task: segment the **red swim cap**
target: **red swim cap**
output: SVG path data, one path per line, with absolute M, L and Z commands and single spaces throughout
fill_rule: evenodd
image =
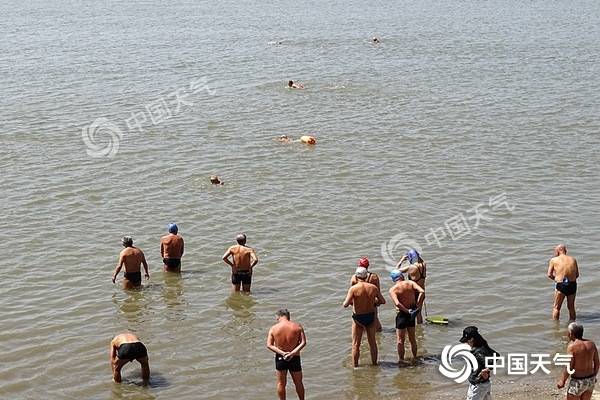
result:
M 369 262 L 368 258 L 364 257 L 363 257 L 358 260 L 358 266 L 361 267 L 368 268 L 369 266 Z

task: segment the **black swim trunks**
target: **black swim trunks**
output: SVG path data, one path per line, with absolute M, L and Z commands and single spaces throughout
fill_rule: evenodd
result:
M 232 276 L 232 284 L 237 285 L 241 283 L 245 285 L 250 285 L 251 283 L 252 273 L 248 271 L 238 271 L 237 273 L 233 273 Z
M 556 290 L 557 290 L 566 296 L 575 295 L 577 290 L 577 283 L 575 282 L 558 282 L 560 283 L 556 283 Z
M 416 326 L 416 322 L 415 322 L 417 313 L 416 315 L 415 313 L 412 317 L 411 314 L 400 311 L 399 311 L 396 316 L 396 328 L 399 329 L 405 329 L 410 327 L 414 327 Z
M 281 371 L 299 372 L 302 370 L 301 365 L 301 361 L 300 356 L 295 356 L 287 361 L 281 355 L 277 354 L 275 356 L 275 364 L 276 370 Z
M 357 323 L 365 327 L 368 327 L 374 322 L 375 318 L 375 314 L 373 311 L 372 313 L 360 314 L 353 314 L 352 317 Z
M 168 268 L 175 269 L 180 268 L 181 264 L 181 259 L 171 258 L 163 258 L 163 262 L 167 267 Z
M 124 277 L 129 281 L 136 286 L 140 285 L 142 280 L 141 274 L 141 270 L 137 272 L 125 272 Z
M 133 343 L 124 343 L 120 345 L 117 351 L 117 357 L 122 360 L 128 360 L 130 361 L 145 357 L 147 357 L 147 350 L 144 344 L 140 342 L 135 342 Z

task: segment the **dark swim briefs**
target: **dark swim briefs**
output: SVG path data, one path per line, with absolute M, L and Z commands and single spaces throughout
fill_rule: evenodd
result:
M 575 282 L 558 282 L 560 283 L 556 283 L 556 290 L 557 290 L 566 296 L 568 296 L 575 295 L 577 290 L 577 283 Z
M 300 356 L 295 356 L 287 361 L 281 355 L 277 354 L 275 356 L 275 364 L 276 370 L 281 371 L 299 372 L 302 370 L 301 365 L 301 361 Z
M 125 272 L 124 277 L 129 281 L 136 286 L 140 285 L 142 280 L 141 275 L 141 271 L 137 271 L 139 272 Z
M 361 325 L 365 327 L 369 327 L 375 320 L 375 314 L 373 311 L 372 313 L 360 314 L 353 314 L 352 317 L 354 321 Z
M 414 327 L 416 326 L 416 322 L 415 322 L 417 314 L 411 315 L 410 313 L 406 313 L 399 310 L 396 316 L 396 329 L 405 329 L 410 327 Z
M 144 344 L 140 342 L 135 342 L 133 343 L 124 343 L 120 345 L 117 351 L 117 357 L 122 360 L 128 360 L 130 361 L 145 357 L 147 357 L 147 350 Z
M 249 271 L 239 271 L 237 272 L 232 274 L 232 284 L 237 285 L 241 283 L 245 285 L 250 285 L 251 283 L 252 273 Z
M 163 258 L 163 262 L 167 268 L 175 269 L 180 268 L 181 264 L 181 259 L 171 258 Z

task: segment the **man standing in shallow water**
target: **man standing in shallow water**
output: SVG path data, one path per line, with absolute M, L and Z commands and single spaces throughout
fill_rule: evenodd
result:
M 572 356 L 571 360 L 570 369 L 574 371 L 570 378 L 567 393 L 567 400 L 591 400 L 600 366 L 600 362 L 597 348 L 594 342 L 583 338 L 583 333 L 584 329 L 582 325 L 575 323 L 569 324 L 567 333 L 570 340 L 567 350 L 568 354 Z M 566 366 L 557 384 L 558 389 L 562 389 L 566 384 L 569 375 Z
M 184 240 L 178 233 L 178 226 L 173 223 L 168 226 L 169 234 L 161 238 L 161 256 L 163 259 L 164 267 L 164 271 L 173 272 L 181 272 L 181 261 L 184 251 Z
M 353 305 L 354 312 L 352 318 L 352 354 L 353 366 L 357 369 L 360 355 L 360 348 L 363 332 L 366 332 L 370 350 L 372 365 L 378 365 L 378 350 L 375 336 L 376 332 L 376 307 L 386 302 L 377 286 L 366 282 L 368 272 L 366 268 L 362 267 L 357 267 L 355 274 L 357 279 L 357 283 L 351 286 L 343 303 L 344 308 Z
M 305 396 L 305 392 L 302 380 L 302 370 L 301 365 L 300 352 L 306 345 L 306 337 L 302 326 L 294 322 L 290 321 L 290 312 L 286 309 L 279 309 L 276 314 L 278 323 L 273 326 L 269 331 L 267 341 L 267 348 L 275 353 L 275 365 L 277 373 L 277 392 L 280 400 L 286 400 L 287 371 L 290 372 L 299 399 L 304 400 Z
M 222 257 L 223 261 L 232 268 L 232 282 L 234 292 L 240 292 L 240 283 L 242 286 L 242 290 L 245 292 L 250 292 L 252 274 L 254 266 L 259 262 L 255 251 L 253 248 L 246 246 L 246 234 L 238 234 L 236 237 L 237 245 L 231 246 Z M 233 260 L 229 260 L 231 256 Z
M 112 276 L 112 281 L 114 284 L 121 269 L 125 266 L 125 271 L 123 285 L 123 289 L 132 289 L 141 287 L 141 265 L 143 265 L 145 272 L 145 278 L 149 280 L 148 266 L 143 252 L 138 248 L 133 246 L 133 239 L 125 235 L 122 239 L 122 245 L 126 248 L 121 251 L 118 264 Z
M 552 319 L 559 320 L 563 302 L 566 296 L 570 322 L 576 320 L 575 300 L 577 288 L 576 280 L 579 278 L 579 272 L 577 262 L 575 258 L 567 255 L 567 247 L 563 244 L 559 244 L 554 251 L 555 256 L 550 260 L 547 274 L 548 278 L 556 282 Z

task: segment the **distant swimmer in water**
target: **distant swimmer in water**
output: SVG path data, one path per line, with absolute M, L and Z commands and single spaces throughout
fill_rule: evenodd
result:
M 125 235 L 122 239 L 122 244 L 125 248 L 120 253 L 118 263 L 112 277 L 112 281 L 114 284 L 120 271 L 124 267 L 125 269 L 123 287 L 125 289 L 131 289 L 141 287 L 141 265 L 143 265 L 145 272 L 145 278 L 149 280 L 148 266 L 143 252 L 138 248 L 133 246 L 133 239 Z
M 220 179 L 218 176 L 214 175 L 210 177 L 210 180 L 211 184 L 216 185 L 224 185 L 224 184 Z
M 422 306 L 425 298 L 425 290 L 413 281 L 405 281 L 402 273 L 398 269 L 391 272 L 390 276 L 395 285 L 389 291 L 390 296 L 397 309 L 396 321 L 397 341 L 397 349 L 400 363 L 404 362 L 405 350 L 405 340 L 407 332 L 411 348 L 413 359 L 417 359 L 417 344 L 415 332 L 415 322 L 418 312 Z
M 258 262 L 258 258 L 254 249 L 250 247 L 246 246 L 246 234 L 240 234 L 236 236 L 237 245 L 231 246 L 222 257 L 223 261 L 232 268 L 232 283 L 234 291 L 239 292 L 241 283 L 243 292 L 250 292 L 253 269 Z
M 597 375 L 600 369 L 600 361 L 597 348 L 594 342 L 588 339 L 583 339 L 584 327 L 576 323 L 570 323 L 568 327 L 568 336 L 570 341 L 567 348 L 567 352 L 571 357 L 571 362 L 569 366 L 565 366 L 557 383 L 557 387 L 561 389 L 565 386 L 570 376 L 570 381 L 567 390 L 567 400 L 579 399 L 584 400 L 591 400 L 597 379 Z M 569 373 L 569 369 L 574 371 L 571 375 Z
M 281 135 L 274 139 L 275 140 L 279 142 L 287 144 L 292 142 L 292 139 L 290 138 L 286 135 Z
M 299 83 L 295 83 L 294 81 L 290 80 L 289 80 L 288 84 L 288 88 L 293 89 L 303 89 L 305 88 L 303 84 Z
M 379 44 L 380 43 L 380 39 L 377 37 L 373 37 L 371 40 L 371 42 L 375 44 Z
M 109 351 L 111 367 L 113 372 L 113 380 L 117 383 L 121 383 L 121 370 L 124 365 L 135 360 L 140 363 L 142 371 L 142 378 L 145 383 L 149 382 L 150 373 L 148 356 L 146 347 L 134 333 L 123 333 L 114 337 L 111 342 Z
M 278 323 L 271 327 L 268 333 L 267 342 L 267 348 L 275 353 L 275 364 L 277 379 L 277 392 L 280 400 L 286 400 L 287 373 L 289 371 L 295 386 L 299 400 L 304 400 L 305 396 L 301 364 L 300 351 L 307 345 L 306 337 L 302 326 L 294 322 L 290 321 L 290 312 L 286 309 L 281 309 L 277 311 L 276 316 Z
M 363 332 L 366 332 L 370 350 L 372 364 L 377 366 L 378 360 L 378 350 L 375 336 L 376 330 L 375 317 L 376 319 L 376 307 L 386 302 L 376 285 L 366 282 L 368 275 L 367 269 L 363 267 L 357 267 L 355 274 L 358 283 L 351 286 L 343 303 L 344 309 L 353 304 L 352 329 L 352 354 L 353 366 L 357 369 L 360 355 L 360 348 Z
M 407 273 L 409 280 L 413 281 L 418 284 L 421 288 L 425 289 L 426 271 L 426 265 L 421 256 L 415 249 L 410 249 L 400 260 L 396 266 L 396 269 L 403 273 Z M 420 309 L 417 316 L 417 323 L 422 324 L 423 322 L 422 313 Z M 402 263 L 406 260 L 410 261 L 408 266 L 401 267 Z
M 314 136 L 308 135 L 304 135 L 306 136 L 301 136 L 300 141 L 303 143 L 310 145 L 316 145 L 316 139 Z
M 367 277 L 364 282 L 374 284 L 381 292 L 379 276 L 375 273 L 373 273 L 368 271 L 370 263 L 367 257 L 363 257 L 358 260 L 358 267 L 362 267 L 367 269 Z M 381 324 L 378 318 L 378 312 L 376 307 L 375 312 L 375 318 L 376 332 L 381 332 L 382 328 Z M 352 286 L 359 282 L 358 281 L 357 276 L 353 274 L 351 278 L 350 285 Z
M 161 247 L 161 255 L 164 265 L 164 271 L 181 273 L 181 259 L 184 253 L 184 241 L 181 235 L 178 234 L 178 226 L 173 223 L 169 225 L 168 230 L 169 234 L 162 237 L 160 241 Z
M 555 289 L 555 293 L 552 317 L 555 320 L 559 320 L 563 302 L 566 296 L 570 322 L 576 320 L 575 300 L 577 288 L 577 283 L 576 281 L 579 277 L 579 272 L 577 262 L 575 258 L 567 255 L 567 249 L 564 244 L 560 244 L 554 248 L 554 257 L 550 260 L 547 274 L 548 278 L 556 282 Z

